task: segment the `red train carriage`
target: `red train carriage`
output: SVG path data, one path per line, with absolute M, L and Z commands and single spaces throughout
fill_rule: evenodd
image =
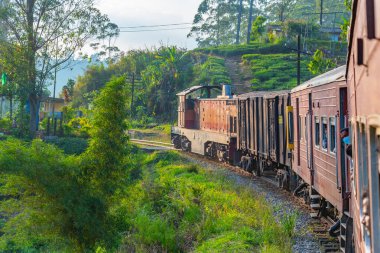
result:
M 179 97 L 178 118 L 178 127 L 172 127 L 172 142 L 176 148 L 180 148 L 186 151 L 192 152 L 212 157 L 216 157 L 221 161 L 229 161 L 233 162 L 234 156 L 236 149 L 237 115 L 237 100 L 231 96 L 229 86 L 224 86 L 222 96 L 219 96 L 221 88 L 218 86 L 194 86 L 176 95 Z
M 352 244 L 352 219 L 349 213 L 349 204 L 351 188 L 349 182 L 350 174 L 348 158 L 345 153 L 345 147 L 338 134 L 340 129 L 344 129 L 347 125 L 348 118 L 347 101 L 347 89 L 345 77 L 346 66 L 342 66 L 312 79 L 301 85 L 293 89 L 291 93 L 294 110 L 295 142 L 293 156 L 293 164 L 292 168 L 295 173 L 300 176 L 302 180 L 308 187 L 308 194 L 310 198 L 311 207 L 319 209 L 322 208 L 331 216 L 340 218 L 340 237 L 342 250 L 347 250 L 351 248 Z
M 341 149 L 340 141 L 337 136 L 338 129 L 345 127 L 344 121 L 346 112 L 345 99 L 346 88 L 345 75 L 345 65 L 308 81 L 292 90 L 292 103 L 295 115 L 294 119 L 295 133 L 296 138 L 294 147 L 293 164 L 292 168 L 302 179 L 305 182 L 321 195 L 341 213 L 344 209 L 341 202 L 342 195 L 345 191 L 345 180 L 343 175 L 346 173 L 342 162 L 345 156 Z
M 351 208 L 350 212 L 354 220 L 355 252 L 370 252 L 375 253 L 380 252 L 380 170 L 379 162 L 380 158 L 380 65 L 380 1 L 376 0 L 353 0 L 353 10 L 350 30 L 347 74 L 349 106 L 350 110 L 350 131 L 354 161 L 353 168 L 351 203 Z

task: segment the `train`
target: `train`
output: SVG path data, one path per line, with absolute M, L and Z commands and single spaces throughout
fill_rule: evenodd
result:
M 230 85 L 216 86 L 193 86 L 177 94 L 178 98 L 178 125 L 172 127 L 171 138 L 175 148 L 195 153 L 235 165 L 258 176 L 271 175 L 276 179 L 278 187 L 288 190 L 305 199 L 315 211 L 314 216 L 327 216 L 335 221 L 329 232 L 331 236 L 339 237 L 340 248 L 341 252 L 380 252 L 380 108 L 379 104 L 380 90 L 380 37 L 380 4 L 373 0 L 353 0 L 351 24 L 348 33 L 348 55 L 346 64 L 314 78 L 290 90 L 276 91 L 260 91 L 237 95 L 232 95 Z

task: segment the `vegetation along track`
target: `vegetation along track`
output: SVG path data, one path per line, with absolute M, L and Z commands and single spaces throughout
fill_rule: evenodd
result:
M 261 177 L 256 176 L 235 166 L 218 162 L 197 154 L 182 152 L 180 153 L 190 162 L 201 166 L 207 170 L 212 171 L 217 170 L 224 174 L 233 182 L 243 186 L 247 186 L 263 195 L 267 202 L 273 206 L 275 215 L 279 222 L 284 222 L 284 217 L 287 217 L 285 222 L 289 222 L 292 218 L 295 218 L 295 232 L 293 248 L 293 252 L 339 252 L 339 244 L 338 240 L 329 236 L 328 229 L 332 224 L 330 220 L 323 218 L 317 219 L 311 218 L 310 213 L 314 211 L 300 198 L 294 196 L 290 193 L 277 187 L 277 183 L 273 175 L 265 175 Z M 133 143 L 142 146 L 147 150 L 175 150 L 171 144 L 163 142 L 143 140 L 139 139 L 129 139 Z

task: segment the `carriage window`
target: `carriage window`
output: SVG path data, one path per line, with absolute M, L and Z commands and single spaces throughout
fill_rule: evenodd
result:
M 326 150 L 327 150 L 328 144 L 328 136 L 327 134 L 328 130 L 327 119 L 326 117 L 322 117 L 322 148 Z
M 371 167 L 370 174 L 371 182 L 369 191 L 370 193 L 370 208 L 370 223 L 373 230 L 371 233 L 373 241 L 373 249 L 380 249 L 380 240 L 375 240 L 375 236 L 379 235 L 380 231 L 380 196 L 379 198 L 380 190 L 380 178 L 379 174 L 380 158 L 380 128 L 376 128 L 370 127 L 370 155 Z M 378 252 L 377 250 L 374 251 Z
M 319 118 L 317 117 L 315 117 L 315 145 L 318 146 L 320 145 L 320 125 Z
M 335 118 L 330 117 L 332 118 L 329 119 L 330 131 L 330 152 L 335 153 L 336 153 L 336 135 Z

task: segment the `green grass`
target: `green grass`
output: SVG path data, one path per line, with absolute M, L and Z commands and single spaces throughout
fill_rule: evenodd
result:
M 195 165 L 190 163 L 176 152 L 171 151 L 151 154 L 145 158 L 143 170 L 143 178 L 127 189 L 128 196 L 124 200 L 122 205 L 126 210 L 126 218 L 130 227 L 130 232 L 124 241 L 124 248 L 141 252 L 163 251 L 174 252 L 250 252 L 265 251 L 269 253 L 268 249 L 281 249 L 281 252 L 291 252 L 291 236 L 282 224 L 276 222 L 271 208 L 260 195 L 245 187 L 236 186 L 220 173 L 211 173 Z

